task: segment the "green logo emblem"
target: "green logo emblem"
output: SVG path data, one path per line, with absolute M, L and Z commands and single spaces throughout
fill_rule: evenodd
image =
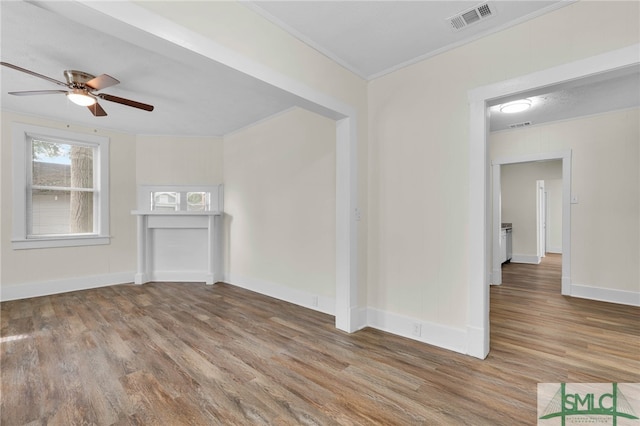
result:
M 619 418 L 638 420 L 637 416 L 628 400 L 620 390 L 617 383 L 607 384 L 593 384 L 591 391 L 577 391 L 567 392 L 567 383 L 561 383 L 557 391 L 543 410 L 539 419 L 543 420 L 555 418 L 561 418 L 561 425 L 565 426 L 568 418 L 579 423 L 596 423 L 597 419 L 602 419 L 600 423 L 606 423 L 616 426 Z

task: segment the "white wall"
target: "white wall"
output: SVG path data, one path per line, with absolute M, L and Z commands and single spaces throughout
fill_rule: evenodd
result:
M 164 184 L 177 185 L 212 185 L 222 183 L 223 179 L 223 138 L 213 137 L 148 136 L 139 134 L 136 138 L 136 181 L 138 185 L 160 185 Z
M 2 110 L 2 137 L 1 141 L 2 163 L 1 172 L 2 176 L 1 199 L 2 205 L 1 240 L 2 250 L 0 279 L 3 295 L 16 294 L 25 297 L 35 294 L 45 294 L 71 288 L 131 281 L 136 267 L 136 239 L 135 220 L 130 214 L 136 203 L 135 177 L 136 165 L 136 149 L 134 136 L 100 129 L 89 128 L 22 115 Z M 106 136 L 110 138 L 110 223 L 111 241 L 110 245 L 22 250 L 14 250 L 11 245 L 12 209 L 12 122 L 18 122 L 94 135 Z
M 640 273 L 638 265 L 640 252 L 640 109 L 631 109 L 517 130 L 492 133 L 490 139 L 492 156 L 498 157 L 572 149 L 572 194 L 578 196 L 578 204 L 571 204 L 571 282 L 576 285 L 640 293 Z
M 512 223 L 513 227 L 512 237 L 513 241 L 513 262 L 517 262 L 521 259 L 528 259 L 537 257 L 537 180 L 562 179 L 562 160 L 553 160 L 552 161 L 509 164 L 501 166 L 501 190 L 502 222 Z M 561 195 L 560 199 L 560 210 L 559 217 L 554 218 L 556 223 L 561 220 Z
M 368 303 L 370 308 L 464 330 L 467 323 L 469 284 L 468 268 L 469 132 L 468 90 L 517 77 L 640 42 L 640 11 L 638 2 L 577 2 L 535 19 L 452 50 L 372 81 L 369 87 L 370 158 L 369 167 L 369 258 Z M 637 251 L 631 242 L 625 246 L 627 252 L 613 262 L 637 265 Z M 607 267 L 607 272 L 594 272 L 594 276 L 607 273 L 606 285 L 613 285 L 618 273 Z M 575 241 L 576 255 L 587 245 L 589 241 Z M 625 288 L 638 284 L 631 276 L 624 276 Z M 574 278 L 594 282 L 581 271 Z M 591 269 L 597 269 L 602 262 L 591 262 Z M 537 145 L 547 145 L 547 140 L 540 140 Z M 612 139 L 597 131 L 606 140 Z M 587 199 L 579 207 L 586 207 Z
M 335 293 L 335 255 L 336 133 L 335 122 L 308 111 L 296 108 L 259 124 L 224 137 L 226 250 L 225 261 L 228 282 L 328 312 L 333 312 Z M 318 303 L 314 303 L 314 296 L 318 297 Z

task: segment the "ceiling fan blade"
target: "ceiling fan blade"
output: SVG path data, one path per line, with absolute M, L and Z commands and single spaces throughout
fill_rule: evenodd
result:
M 33 76 L 49 81 L 53 83 L 61 86 L 68 87 L 67 83 L 60 81 L 54 79 L 37 73 L 20 67 L 9 63 L 4 62 L 0 62 L 0 65 L 8 67 L 18 71 L 20 71 Z
M 148 111 L 153 111 L 154 106 L 123 98 L 107 94 L 99 94 L 95 95 L 103 99 L 109 101 L 118 103 L 140 109 Z
M 44 95 L 49 94 L 57 94 L 61 93 L 65 94 L 68 92 L 65 90 L 40 90 L 36 91 L 29 91 L 7 92 L 12 95 L 19 96 Z
M 96 103 L 87 107 L 95 117 L 107 116 L 107 114 L 105 110 L 96 102 Z
M 118 80 L 106 74 L 101 75 L 96 77 L 86 82 L 85 85 L 95 90 L 100 90 L 120 83 Z

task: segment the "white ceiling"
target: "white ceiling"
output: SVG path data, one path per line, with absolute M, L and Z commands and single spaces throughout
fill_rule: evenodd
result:
M 218 136 L 230 133 L 304 102 L 293 95 L 190 52 L 184 51 L 168 56 L 119 38 L 116 29 L 112 36 L 45 9 L 68 8 L 86 8 L 82 4 L 65 2 L 31 4 L 20 1 L 0 1 L 1 60 L 64 81 L 63 69 L 77 69 L 96 75 L 107 73 L 122 82 L 118 85 L 105 89 L 106 93 L 154 105 L 156 109 L 150 113 L 107 101 L 100 101 L 108 117 L 94 117 L 86 109 L 70 103 L 63 94 L 21 97 L 8 95 L 9 91 L 59 89 L 53 83 L 0 66 L 0 100 L 4 109 L 84 125 L 141 134 L 196 135 Z M 556 1 L 508 1 L 489 2 L 496 15 L 458 32 L 451 31 L 445 18 L 479 3 L 464 1 L 288 1 L 284 2 L 250 2 L 246 4 L 337 62 L 366 78 L 373 78 L 567 4 Z M 634 76 L 618 76 L 619 80 L 609 79 L 615 86 L 608 87 L 603 80 L 568 89 L 554 88 L 552 92 L 534 94 L 541 97 L 529 112 L 538 114 L 533 119 L 522 115 L 500 119 L 500 114 L 492 111 L 492 130 L 498 130 L 514 122 L 529 120 L 535 123 L 574 116 L 639 105 L 637 69 Z
M 244 4 L 355 73 L 368 80 L 375 78 L 448 49 L 541 15 L 570 3 L 566 1 L 521 0 L 517 1 L 429 1 L 248 1 Z M 488 4 L 493 13 L 489 19 L 481 20 L 458 31 L 454 31 L 448 19 L 481 4 Z

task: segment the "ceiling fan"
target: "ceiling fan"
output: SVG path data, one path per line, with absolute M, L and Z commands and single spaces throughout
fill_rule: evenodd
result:
M 107 116 L 106 112 L 98 103 L 98 98 L 147 111 L 153 111 L 154 107 L 150 105 L 104 93 L 97 93 L 95 92 L 115 85 L 121 82 L 105 73 L 96 77 L 83 71 L 71 70 L 65 70 L 64 73 L 66 83 L 37 73 L 6 62 L 0 62 L 0 65 L 5 66 L 48 81 L 58 85 L 66 87 L 69 90 L 47 90 L 29 91 L 7 92 L 12 95 L 21 96 L 55 94 L 62 93 L 66 95 L 69 100 L 78 105 L 87 107 L 94 116 Z

